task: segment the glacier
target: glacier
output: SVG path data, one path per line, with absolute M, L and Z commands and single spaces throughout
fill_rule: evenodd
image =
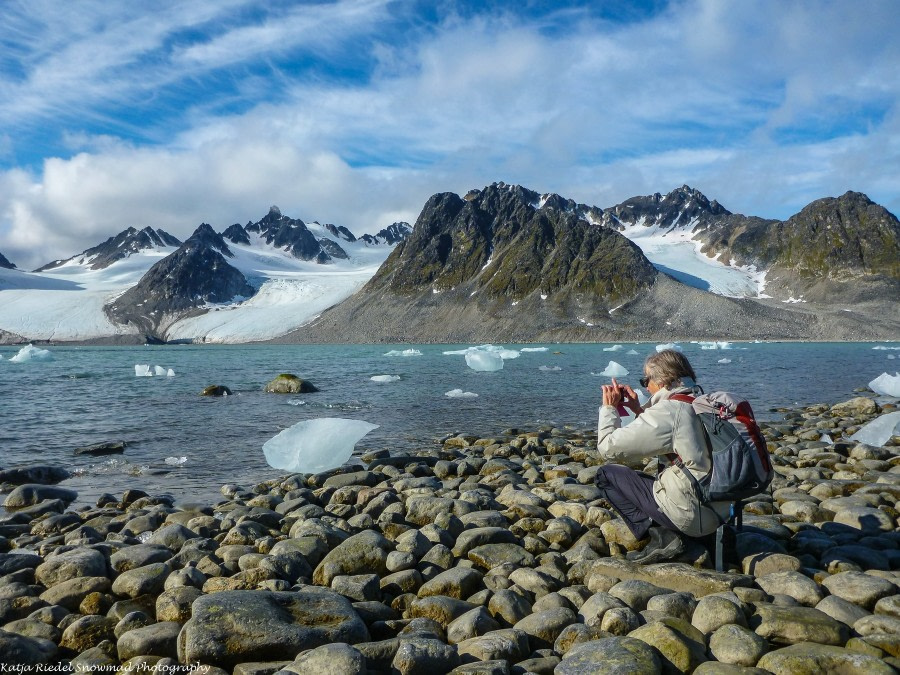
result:
M 351 457 L 355 444 L 368 433 L 380 426 L 365 421 L 341 418 L 317 418 L 299 422 L 283 430 L 263 444 L 263 450 L 267 463 L 273 468 L 289 472 L 314 473 L 325 471 L 341 466 Z

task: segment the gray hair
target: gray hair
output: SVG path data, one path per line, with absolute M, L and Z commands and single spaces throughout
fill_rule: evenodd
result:
M 671 349 L 666 349 L 648 357 L 645 362 L 645 371 L 651 380 L 662 386 L 667 388 L 673 385 L 680 386 L 694 386 L 696 379 L 695 372 L 687 359 L 681 352 Z M 684 382 L 681 378 L 690 378 L 690 383 Z

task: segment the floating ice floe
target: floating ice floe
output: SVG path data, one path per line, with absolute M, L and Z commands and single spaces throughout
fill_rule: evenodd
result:
M 603 348 L 603 351 L 608 352 L 614 352 L 623 350 L 624 348 L 621 344 L 616 344 L 610 347 Z
M 661 344 L 656 346 L 656 351 L 661 352 L 665 350 L 673 350 L 681 352 L 683 351 L 682 347 L 677 343 L 667 343 Z
M 539 367 L 540 372 L 541 371 L 548 372 L 553 372 L 560 371 L 563 369 L 559 366 L 551 366 L 543 365 Z
M 136 377 L 145 377 L 160 376 L 175 377 L 175 372 L 172 368 L 167 369 L 157 365 L 152 368 L 149 364 L 135 364 L 134 368 Z
M 892 376 L 887 373 L 883 373 L 868 384 L 869 388 L 873 391 L 882 395 L 900 398 L 900 373 L 896 373 Z
M 168 457 L 163 461 L 168 465 L 177 466 L 184 465 L 187 461 L 187 457 L 185 456 L 178 457 L 174 456 Z
M 717 363 L 722 364 L 727 364 L 732 362 L 731 359 L 727 358 L 722 358 L 717 361 Z
M 481 352 L 494 354 L 505 360 L 517 358 L 520 356 L 519 351 L 503 348 L 505 347 L 489 344 L 475 346 L 460 350 L 443 351 L 443 355 L 464 355 Z
M 544 352 L 549 351 L 549 348 L 545 347 L 527 347 L 519 349 L 522 352 Z
M 325 471 L 341 466 L 351 457 L 355 444 L 368 433 L 379 426 L 365 421 L 341 418 L 319 418 L 300 422 L 284 430 L 263 444 L 263 450 L 267 463 L 273 468 L 291 472 L 314 473 Z
M 454 389 L 443 394 L 447 397 L 454 398 L 477 398 L 479 394 L 471 392 L 465 392 L 461 389 Z
M 411 348 L 404 350 L 392 350 L 384 354 L 384 356 L 397 357 L 402 357 L 423 356 L 422 352 L 416 349 Z
M 882 350 L 880 351 L 889 350 L 900 350 L 900 346 L 889 346 L 879 345 L 871 348 L 874 350 Z
M 883 446 L 892 436 L 900 434 L 900 411 L 884 414 L 865 425 L 850 437 L 850 440 L 874 446 Z
M 20 351 L 8 360 L 12 363 L 22 363 L 34 360 L 39 361 L 48 361 L 53 360 L 52 354 L 49 350 L 41 349 L 30 344 L 21 348 Z
M 640 353 L 635 350 L 636 349 L 632 349 L 627 352 L 626 351 L 626 355 L 637 355 Z
M 470 369 L 482 372 L 490 372 L 502 370 L 504 364 L 504 360 L 499 354 L 483 351 L 472 351 L 465 354 L 466 363 Z
M 401 379 L 401 377 L 397 375 L 378 375 L 370 377 L 370 380 L 376 382 L 390 382 L 397 381 Z
M 698 343 L 703 350 L 714 350 L 718 349 L 723 350 L 732 349 L 732 343 L 727 341 L 722 341 L 702 342 L 702 341 Z
M 889 354 L 888 356 L 887 354 L 887 359 L 892 360 L 896 359 L 895 355 L 891 354 Z
M 629 374 L 629 371 L 620 364 L 614 361 L 610 361 L 605 369 L 596 375 L 601 376 L 609 377 L 613 378 L 618 377 L 623 377 Z

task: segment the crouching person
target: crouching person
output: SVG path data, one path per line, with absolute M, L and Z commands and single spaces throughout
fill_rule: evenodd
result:
M 628 385 L 603 385 L 603 403 L 599 412 L 598 435 L 598 452 L 608 463 L 597 472 L 596 484 L 638 540 L 650 538 L 643 550 L 628 553 L 628 559 L 647 564 L 674 559 L 686 549 L 684 537 L 697 538 L 713 533 L 721 522 L 716 511 L 702 504 L 694 484 L 708 477 L 712 466 L 711 454 L 707 446 L 702 425 L 689 403 L 668 399 L 675 394 L 694 395 L 700 391 L 693 368 L 683 354 L 674 350 L 664 350 L 647 358 L 640 383 L 652 396 L 645 407 L 640 406 L 635 391 Z M 630 468 L 653 456 L 659 456 L 659 470 L 656 477 Z M 616 408 L 622 405 L 630 408 L 637 418 L 624 428 Z M 722 504 L 722 516 L 727 512 L 728 504 Z

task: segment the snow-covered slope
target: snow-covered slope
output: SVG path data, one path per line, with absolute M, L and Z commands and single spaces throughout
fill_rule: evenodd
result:
M 248 232 L 250 244 L 228 243 L 234 257 L 227 262 L 242 272 L 250 284 L 259 289 L 253 297 L 243 302 L 209 306 L 207 313 L 175 321 L 166 331 L 167 340 L 190 340 L 198 342 L 240 342 L 264 340 L 281 336 L 312 321 L 323 311 L 352 295 L 371 278 L 390 253 L 393 247 L 385 244 L 369 245 L 362 239 L 352 242 L 341 241 L 340 245 L 348 255 L 349 259 L 336 259 L 327 264 L 299 260 L 286 251 L 266 243 L 263 237 L 253 232 Z M 335 239 L 334 235 L 317 223 L 307 223 L 306 227 L 318 238 Z
M 91 270 L 91 259 L 80 261 L 74 258 L 49 271 L 38 273 L 23 272 L 16 270 L 0 269 L 0 328 L 32 340 L 78 341 L 111 336 L 135 334 L 135 328 L 114 325 L 103 312 L 103 306 L 137 283 L 143 275 L 154 263 L 174 251 L 176 247 L 157 247 L 140 251 L 99 270 Z

